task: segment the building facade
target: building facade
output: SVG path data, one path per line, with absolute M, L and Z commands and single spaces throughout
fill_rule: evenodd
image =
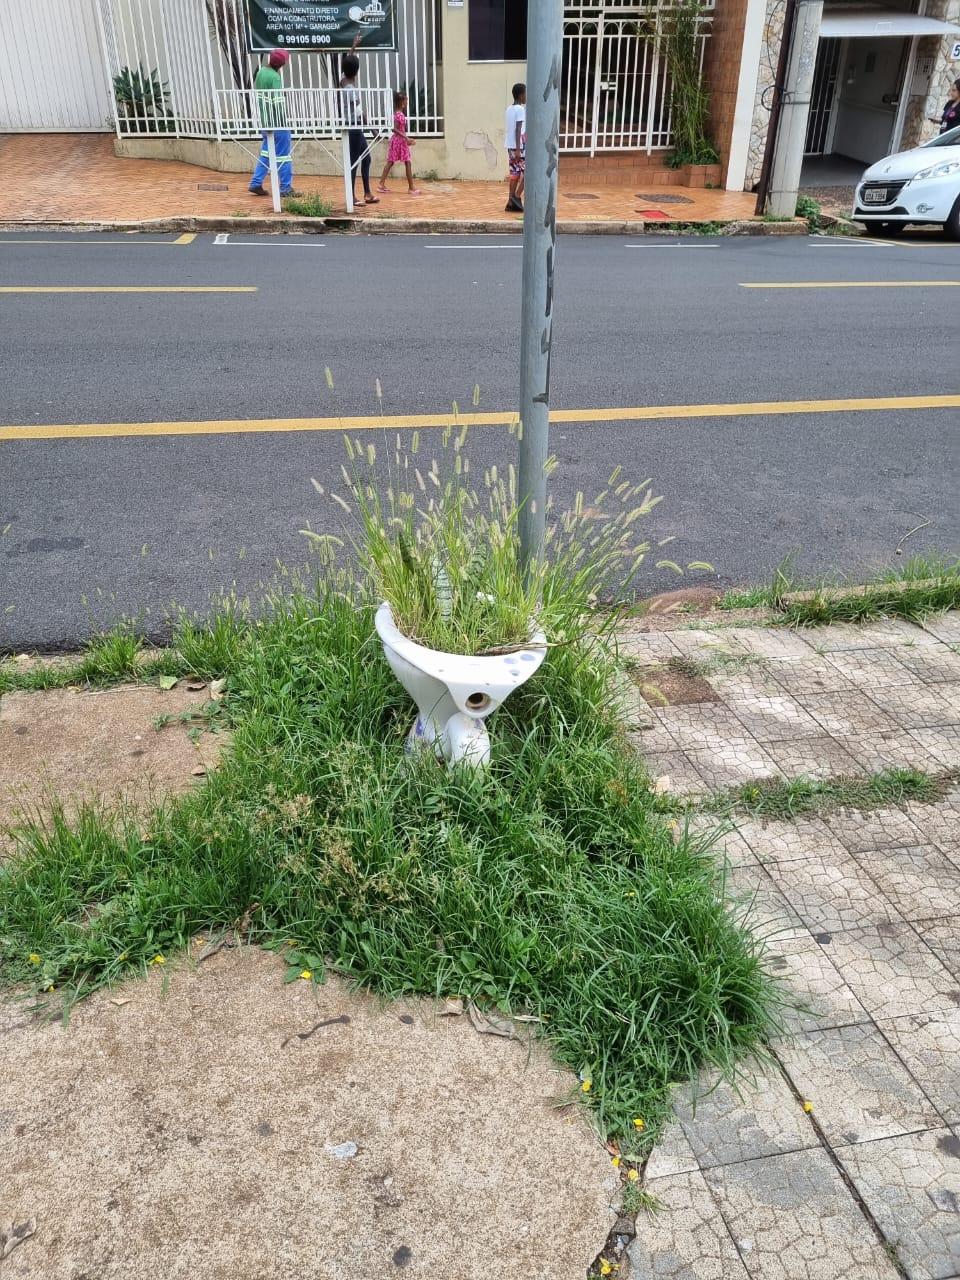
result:
M 250 90 L 259 58 L 248 52 L 246 0 L 0 0 L 0 132 L 101 130 L 115 133 L 120 154 L 181 159 L 235 172 L 247 169 L 257 129 Z M 406 90 L 419 170 L 448 178 L 497 179 L 503 172 L 503 117 L 513 83 L 525 77 L 526 0 L 396 0 L 398 51 L 362 54 L 361 83 L 381 91 L 382 113 L 389 120 L 391 89 Z M 960 72 L 948 26 L 960 17 L 960 0 L 895 0 L 904 8 L 882 10 L 880 33 L 848 31 L 874 9 L 834 7 L 828 0 L 808 140 L 810 156 L 846 155 L 859 164 L 878 158 L 896 142 L 907 146 L 936 129 L 926 118 L 941 108 L 948 85 Z M 673 148 L 670 64 L 663 30 L 680 0 L 575 0 L 564 4 L 561 135 L 562 166 L 572 178 L 599 180 L 603 174 L 661 167 Z M 787 0 L 702 0 L 697 9 L 697 37 L 702 78 L 710 99 L 710 132 L 721 163 L 696 175 L 662 173 L 662 177 L 751 190 L 762 167 Z M 284 78 L 295 120 L 300 172 L 336 173 L 339 163 L 336 114 L 329 91 L 338 82 L 339 60 L 324 53 L 294 52 Z

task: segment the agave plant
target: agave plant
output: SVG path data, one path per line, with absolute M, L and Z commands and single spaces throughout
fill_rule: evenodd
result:
M 118 107 L 127 118 L 142 120 L 167 117 L 167 82 L 161 81 L 157 68 L 148 71 L 140 63 L 136 69 L 125 67 L 114 76 L 113 87 Z

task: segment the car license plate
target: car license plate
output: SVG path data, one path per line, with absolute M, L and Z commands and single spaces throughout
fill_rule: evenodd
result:
M 876 189 L 869 189 L 864 192 L 864 203 L 883 204 L 887 202 L 887 197 L 888 193 L 886 188 L 878 188 Z

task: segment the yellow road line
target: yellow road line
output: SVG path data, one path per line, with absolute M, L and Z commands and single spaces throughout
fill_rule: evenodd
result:
M 69 234 L 59 238 L 45 238 L 27 237 L 17 234 L 5 238 L 0 235 L 0 247 L 5 246 L 35 245 L 70 246 L 132 245 L 138 247 L 148 247 L 169 246 L 189 242 L 196 239 L 196 233 L 189 233 L 175 239 L 150 239 L 137 235 L 131 235 L 120 238 L 99 237 L 95 239 L 89 239 Z
M 511 411 L 481 413 L 274 419 L 256 419 L 122 423 L 98 423 L 0 426 L 0 441 L 89 438 L 176 436 L 299 432 L 438 429 L 450 426 L 509 426 L 516 423 L 517 415 Z M 551 411 L 550 418 L 554 424 L 582 424 L 792 415 L 894 410 L 960 409 L 960 394 L 939 395 L 658 406 L 564 409 Z
M 151 294 L 164 293 L 256 293 L 258 288 L 249 286 L 50 286 L 0 286 L 0 294 L 86 294 L 147 293 Z
M 926 280 L 912 281 L 829 281 L 740 283 L 740 287 L 748 289 L 837 289 L 860 288 L 916 288 L 939 287 L 960 287 L 960 281 L 946 280 Z

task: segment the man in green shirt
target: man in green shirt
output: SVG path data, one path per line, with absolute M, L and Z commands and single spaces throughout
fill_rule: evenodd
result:
M 265 196 L 263 182 L 269 171 L 269 155 L 267 132 L 273 132 L 275 145 L 281 197 L 296 194 L 293 189 L 292 138 L 287 123 L 280 71 L 289 60 L 288 51 L 277 49 L 270 53 L 267 65 L 259 68 L 254 81 L 257 107 L 261 125 L 264 130 L 260 155 L 249 188 L 251 194 Z

